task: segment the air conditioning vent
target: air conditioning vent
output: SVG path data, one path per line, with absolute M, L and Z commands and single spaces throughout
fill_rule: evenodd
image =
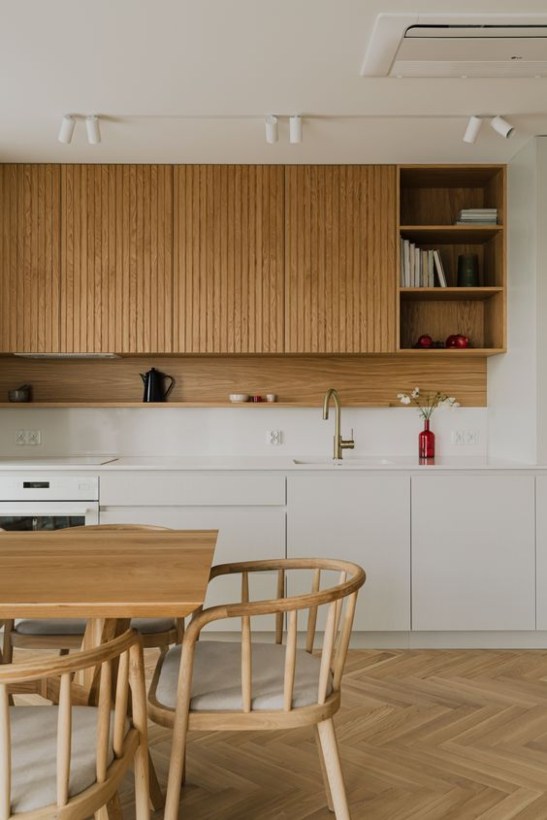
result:
M 424 15 L 412 19 L 407 15 L 380 15 L 376 22 L 362 68 L 362 75 L 426 78 L 468 77 L 473 78 L 510 78 L 547 76 L 547 21 L 535 24 L 515 23 L 503 25 L 496 22 L 439 22 L 439 17 L 426 21 Z

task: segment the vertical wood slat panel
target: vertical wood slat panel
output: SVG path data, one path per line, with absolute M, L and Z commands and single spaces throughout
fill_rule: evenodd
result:
M 283 200 L 284 192 L 283 169 L 279 166 L 175 166 L 174 199 L 175 204 L 174 267 L 174 352 L 197 353 L 257 353 L 282 352 L 284 328 L 283 309 Z
M 65 165 L 61 169 L 61 239 L 64 252 L 61 258 L 61 313 L 64 318 L 59 347 L 64 352 L 90 352 L 151 353 L 172 352 L 172 261 L 173 192 L 172 166 Z
M 48 352 L 56 349 L 59 338 L 59 264 L 60 174 L 59 167 L 54 165 L 4 164 L 0 166 L 0 201 L 1 213 L 0 240 L 1 290 L 0 319 L 0 352 Z
M 393 166 L 286 166 L 286 180 L 286 323 L 286 352 L 341 353 L 393 352 L 396 348 L 396 250 L 394 238 L 396 233 L 396 174 Z

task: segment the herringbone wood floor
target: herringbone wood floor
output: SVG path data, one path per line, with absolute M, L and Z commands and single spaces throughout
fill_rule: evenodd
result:
M 335 719 L 352 820 L 547 820 L 547 651 L 449 650 L 378 651 L 350 650 L 343 686 L 343 705 Z M 315 741 L 310 729 L 283 732 L 194 734 L 190 736 L 187 781 L 181 801 L 180 819 L 188 820 L 326 820 L 333 817 L 326 808 Z M 170 732 L 150 724 L 151 750 L 161 784 L 165 787 L 170 749 Z M 125 820 L 134 820 L 132 779 L 126 779 L 121 794 Z M 147 650 L 147 672 L 152 672 L 158 652 Z
M 389 651 L 362 650 L 350 652 L 343 688 L 343 707 L 335 718 L 349 802 L 354 820 L 547 820 L 547 651 L 451 651 Z M 188 756 L 188 776 L 181 803 L 180 817 L 192 820 L 311 820 L 333 817 L 326 808 L 315 742 L 310 729 L 285 732 L 191 734 Z M 170 745 L 168 731 L 151 725 L 151 747 L 161 783 L 165 783 Z M 131 781 L 121 794 L 126 817 L 132 818 Z

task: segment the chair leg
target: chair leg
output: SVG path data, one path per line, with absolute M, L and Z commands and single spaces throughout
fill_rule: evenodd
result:
M 164 798 L 150 752 L 148 751 L 149 783 L 149 787 L 150 803 L 153 810 L 156 811 L 163 809 L 165 802 Z
M 319 757 L 321 770 L 327 803 L 329 811 L 334 812 L 334 808 L 329 784 L 327 771 L 325 765 L 318 728 L 316 724 L 314 727 L 314 731 Z
M 338 750 L 333 721 L 330 718 L 317 724 L 317 729 L 325 768 L 327 775 L 336 820 L 351 820 L 348 806 L 339 758 Z
M 185 776 L 186 745 L 188 726 L 188 713 L 180 708 L 176 711 L 173 729 L 172 744 L 165 808 L 164 820 L 177 820 L 179 813 L 180 795 Z

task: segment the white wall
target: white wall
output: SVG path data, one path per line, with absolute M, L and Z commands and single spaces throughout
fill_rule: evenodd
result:
M 547 456 L 545 423 L 541 420 L 541 408 L 547 408 L 545 379 L 538 379 L 538 365 L 545 362 L 544 347 L 546 332 L 542 326 L 547 303 L 543 270 L 547 256 L 545 251 L 547 220 L 545 187 L 547 183 L 547 138 L 535 138 L 517 154 L 508 169 L 508 354 L 489 358 L 488 364 L 488 447 L 490 456 L 544 463 Z
M 90 454 L 139 455 L 256 455 L 260 456 L 331 455 L 334 426 L 333 415 L 324 422 L 321 408 L 248 407 L 210 408 L 46 409 L 1 409 L 0 456 L 23 457 Z M 417 410 L 400 407 L 387 408 L 342 408 L 342 433 L 347 436 L 353 426 L 356 445 L 355 454 L 417 455 L 417 436 L 422 426 Z M 486 452 L 487 430 L 487 412 L 485 408 L 445 408 L 435 411 L 431 426 L 436 435 L 437 455 L 482 455 Z M 15 445 L 15 433 L 21 429 L 41 430 L 42 444 L 36 447 Z M 452 441 L 452 431 L 476 432 L 478 441 L 477 446 L 457 446 Z M 277 447 L 266 443 L 267 430 L 282 430 L 284 443 Z

